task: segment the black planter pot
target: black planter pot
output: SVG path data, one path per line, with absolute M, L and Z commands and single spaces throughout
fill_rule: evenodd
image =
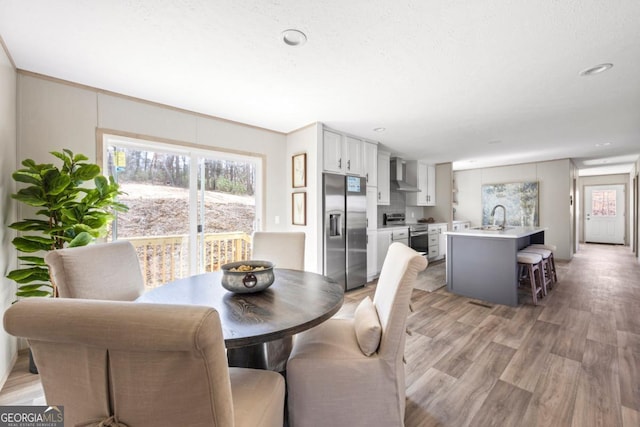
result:
M 31 350 L 30 348 L 29 351 L 29 372 L 33 374 L 37 374 L 39 373 L 36 365 L 35 364 Z

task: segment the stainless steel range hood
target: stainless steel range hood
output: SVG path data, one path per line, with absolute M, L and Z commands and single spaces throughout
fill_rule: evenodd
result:
M 394 157 L 390 161 L 390 177 L 391 175 L 390 189 L 394 191 L 409 192 L 418 192 L 420 191 L 417 187 L 406 182 L 406 169 L 405 162 L 402 158 Z

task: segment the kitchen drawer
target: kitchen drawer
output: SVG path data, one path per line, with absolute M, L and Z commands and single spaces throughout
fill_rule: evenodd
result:
M 435 245 L 437 248 L 439 241 L 439 235 L 437 234 L 429 234 L 429 239 L 428 243 L 429 247 L 431 247 Z
M 408 229 L 406 230 L 393 230 L 392 233 L 392 239 L 395 240 L 403 239 L 407 238 L 408 240 L 409 234 Z
M 429 248 L 428 257 L 431 258 L 438 257 L 439 255 L 439 250 L 438 246 L 429 246 Z

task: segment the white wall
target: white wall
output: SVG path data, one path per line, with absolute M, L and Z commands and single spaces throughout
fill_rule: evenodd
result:
M 286 174 L 287 215 L 281 219 L 287 225 L 288 231 L 302 231 L 306 233 L 305 246 L 305 271 L 322 273 L 322 217 L 321 184 L 322 180 L 321 159 L 319 152 L 319 143 L 318 136 L 322 131 L 322 125 L 317 123 L 292 132 L 287 135 L 287 163 Z M 291 197 L 292 192 L 307 192 L 307 214 L 305 226 L 292 225 L 292 204 Z M 306 153 L 306 168 L 307 176 L 305 188 L 292 189 L 292 156 L 302 153 Z
M 605 175 L 580 177 L 578 181 L 581 193 L 583 195 L 585 194 L 585 186 L 604 185 L 610 185 L 619 184 L 625 186 L 625 218 L 629 219 L 625 222 L 625 244 L 629 246 L 630 238 L 629 240 L 632 217 L 630 208 L 632 205 L 631 188 L 630 184 L 631 180 L 630 174 L 615 174 L 611 175 Z M 585 219 L 583 215 L 585 211 L 585 198 L 583 197 L 580 201 L 580 212 L 582 213 L 579 222 L 579 234 L 580 242 L 584 242 L 584 223 Z
M 499 167 L 458 171 L 454 172 L 454 188 L 457 188 L 457 201 L 455 219 L 471 221 L 472 226 L 480 226 L 482 218 L 481 185 L 489 184 L 530 181 L 539 181 L 539 216 L 540 226 L 549 228 L 545 233 L 545 241 L 557 246 L 557 252 L 555 256 L 559 259 L 571 259 L 573 255 L 572 244 L 570 201 L 571 189 L 572 165 L 569 159 Z
M 92 161 L 96 161 L 96 129 L 102 129 L 155 138 L 222 149 L 262 155 L 265 160 L 264 206 L 261 215 L 264 230 L 284 230 L 287 226 L 281 221 L 276 225 L 276 217 L 287 218 L 287 192 L 282 190 L 287 186 L 286 136 L 280 133 L 159 105 L 50 79 L 21 72 L 18 76 L 18 159 L 33 158 L 36 162 L 53 161 L 48 152 L 68 148 L 75 152 L 87 155 Z
M 7 273 L 16 267 L 17 253 L 11 242 L 15 233 L 7 226 L 16 221 L 16 209 L 14 201 L 9 196 L 16 191 L 11 175 L 17 167 L 16 162 L 16 72 L 0 42 L 0 184 L 0 214 L 2 223 L 0 229 L 0 313 L 4 313 L 14 300 L 16 288 L 15 283 L 6 278 Z M 17 350 L 17 339 L 6 334 L 4 329 L 0 329 L 0 389 L 6 380 L 13 365 Z

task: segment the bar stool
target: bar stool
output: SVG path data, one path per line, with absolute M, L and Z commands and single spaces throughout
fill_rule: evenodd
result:
M 522 272 L 526 272 L 528 276 L 531 288 L 532 297 L 534 305 L 538 305 L 537 304 L 539 294 L 541 299 L 544 296 L 542 283 L 543 283 L 541 268 L 542 270 L 542 256 L 538 254 L 520 251 L 517 254 L 517 259 L 519 270 L 519 280 L 527 277 Z M 537 274 L 537 280 L 536 277 L 536 272 Z
M 545 296 L 547 295 L 549 290 L 552 289 L 552 274 L 550 261 L 551 251 L 544 249 L 527 247 L 523 249 L 522 248 L 521 252 L 533 253 L 542 256 L 542 267 L 541 271 L 542 279 L 543 291 Z
M 558 279 L 557 278 L 556 266 L 555 264 L 554 253 L 557 249 L 556 245 L 546 244 L 534 244 L 527 246 L 530 248 L 536 248 L 545 249 L 551 251 L 551 254 L 549 258 L 549 262 L 551 267 L 551 276 L 553 283 L 557 283 Z

